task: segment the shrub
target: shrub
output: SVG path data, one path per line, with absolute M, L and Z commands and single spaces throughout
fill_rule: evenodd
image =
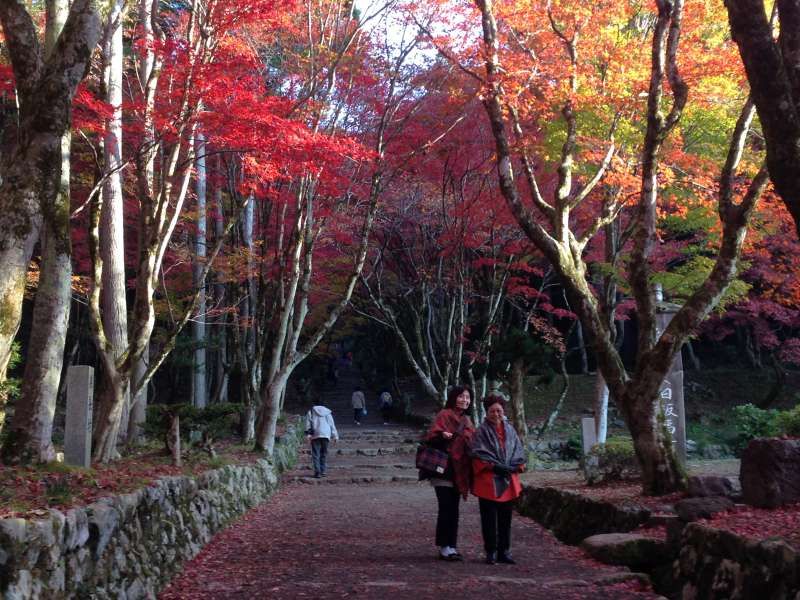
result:
M 564 460 L 580 460 L 582 453 L 582 441 L 580 432 L 576 432 L 571 435 L 570 436 L 563 445 L 561 449 L 561 458 Z
M 209 444 L 214 440 L 224 437 L 234 431 L 235 423 L 235 416 L 241 408 L 239 404 L 226 403 L 212 404 L 202 409 L 197 408 L 185 403 L 172 405 L 156 404 L 147 407 L 147 417 L 144 428 L 147 435 L 153 437 L 166 440 L 169 434 L 170 425 L 172 416 L 176 414 L 180 419 L 181 438 L 187 440 L 191 431 L 199 432 L 205 443 Z
M 196 412 L 188 425 L 191 429 L 202 432 L 205 437 L 216 440 L 231 434 L 235 431 L 237 419 L 236 415 L 241 411 L 241 405 L 232 403 L 220 403 L 209 405 L 203 409 L 195 409 Z
M 607 439 L 606 443 L 594 445 L 584 459 L 584 474 L 588 484 L 593 485 L 607 482 L 637 479 L 640 474 L 639 466 L 631 438 L 622 437 L 612 437 Z
M 793 409 L 780 412 L 777 416 L 777 426 L 780 433 L 793 437 L 800 437 L 800 404 Z
M 750 441 L 755 438 L 772 437 L 781 433 L 778 421 L 778 411 L 761 409 L 752 404 L 746 404 L 733 408 L 735 435 L 733 442 L 734 450 L 737 454 L 741 453 Z

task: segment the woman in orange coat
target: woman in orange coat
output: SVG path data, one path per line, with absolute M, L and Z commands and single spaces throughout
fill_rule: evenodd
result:
M 510 553 L 510 532 L 513 502 L 522 493 L 518 473 L 522 472 L 526 461 L 524 447 L 517 433 L 505 418 L 503 397 L 489 396 L 483 402 L 487 417 L 472 438 L 470 449 L 473 471 L 472 493 L 479 498 L 482 534 L 486 553 L 486 564 L 499 563 L 516 564 Z

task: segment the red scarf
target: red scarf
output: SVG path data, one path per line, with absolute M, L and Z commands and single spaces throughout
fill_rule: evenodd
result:
M 425 436 L 426 442 L 441 437 L 442 432 L 448 432 L 453 434 L 447 449 L 453 469 L 453 483 L 465 499 L 469 495 L 471 472 L 471 460 L 468 454 L 469 445 L 475 430 L 469 417 L 463 412 L 450 409 L 443 409 L 437 415 L 433 424 Z

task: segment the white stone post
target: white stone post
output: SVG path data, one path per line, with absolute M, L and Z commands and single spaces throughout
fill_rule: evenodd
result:
M 87 468 L 91 466 L 91 444 L 94 377 L 94 369 L 88 365 L 69 366 L 67 377 L 67 395 L 64 452 L 66 464 Z

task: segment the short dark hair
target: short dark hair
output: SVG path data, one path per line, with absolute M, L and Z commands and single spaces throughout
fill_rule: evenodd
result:
M 484 398 L 482 402 L 485 411 L 487 411 L 492 405 L 496 404 L 500 404 L 503 409 L 505 409 L 506 400 L 503 397 L 495 394 L 493 394 Z
M 466 386 L 453 386 L 448 392 L 446 401 L 445 408 L 452 409 L 456 408 L 456 399 L 465 391 L 470 393 L 470 397 L 472 398 L 472 394 L 470 388 Z

